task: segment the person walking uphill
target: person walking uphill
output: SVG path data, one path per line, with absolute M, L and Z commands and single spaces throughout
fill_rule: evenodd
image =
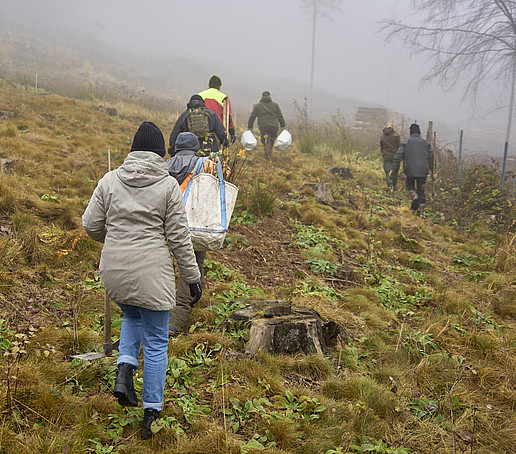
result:
M 233 117 L 230 100 L 228 95 L 220 90 L 222 83 L 220 76 L 213 75 L 208 82 L 209 88 L 197 94 L 203 98 L 206 108 L 207 108 L 216 113 L 219 118 L 229 133 L 231 139 L 231 143 L 234 143 L 236 139 Z M 227 111 L 228 120 L 226 125 L 224 117 Z
M 198 154 L 199 144 L 197 137 L 193 134 L 189 132 L 183 132 L 178 135 L 175 146 L 175 152 L 173 156 L 166 161 L 170 175 L 175 178 L 180 186 L 182 192 L 184 192 L 193 174 L 193 172 L 198 160 L 202 157 Z M 193 306 L 189 291 L 189 287 L 181 274 L 179 280 L 176 295 L 176 306 L 170 311 L 170 320 L 169 335 L 173 336 L 183 331 L 186 325 Z M 206 251 L 195 251 L 195 256 L 201 277 L 200 284 L 204 289 L 204 263 L 206 256 Z M 209 173 L 215 168 L 215 164 L 212 160 L 207 160 L 202 171 Z
M 395 131 L 392 123 L 387 123 L 385 128 L 383 130 L 383 134 L 380 140 L 380 145 L 383 161 L 383 166 L 386 178 L 387 187 L 391 191 L 396 189 L 393 184 L 393 182 L 389 175 L 392 168 L 392 161 L 400 145 L 400 138 L 399 134 Z
M 198 138 L 200 145 L 200 149 L 203 154 L 215 153 L 219 151 L 219 142 L 224 146 L 230 145 L 226 135 L 226 130 L 216 113 L 207 108 L 201 96 L 197 94 L 191 96 L 190 100 L 187 104 L 187 109 L 181 114 L 176 122 L 170 135 L 169 142 L 170 147 L 168 151 L 171 157 L 175 152 L 175 146 L 178 135 L 182 132 L 192 132 Z
M 271 100 L 270 92 L 264 90 L 260 102 L 254 105 L 253 109 L 248 121 L 248 129 L 252 130 L 255 119 L 258 118 L 258 125 L 261 137 L 261 141 L 264 146 L 265 156 L 266 160 L 271 161 L 272 159 L 272 149 L 275 141 L 278 135 L 278 127 L 285 128 L 285 121 L 279 105 Z
M 404 171 L 407 177 L 406 183 L 411 199 L 411 209 L 421 217 L 424 217 L 424 209 L 426 205 L 425 191 L 426 180 L 429 170 L 433 180 L 438 176 L 434 173 L 433 162 L 433 151 L 430 143 L 420 137 L 421 132 L 419 125 L 413 123 L 410 127 L 410 138 L 401 144 L 393 159 L 390 175 L 394 182 L 397 181 L 397 176 L 399 169 L 400 162 L 404 161 Z
M 153 122 L 143 122 L 135 135 L 130 152 L 118 169 L 109 172 L 101 178 L 82 217 L 82 223 L 85 230 L 92 239 L 103 243 L 100 264 L 101 281 L 109 297 L 117 303 L 123 314 L 114 394 L 122 406 L 138 406 L 138 399 L 134 389 L 133 373 L 139 366 L 140 349 L 143 344 L 143 383 L 142 396 L 144 415 L 141 437 L 145 440 L 152 435 L 151 423 L 160 417 L 164 398 L 164 390 L 167 362 L 169 314 L 175 303 L 175 293 L 173 253 L 184 280 L 188 282 L 192 299 L 199 299 L 202 294 L 199 271 L 195 257 L 180 189 L 176 181 L 169 175 L 167 166 L 163 158 L 166 152 L 163 134 Z

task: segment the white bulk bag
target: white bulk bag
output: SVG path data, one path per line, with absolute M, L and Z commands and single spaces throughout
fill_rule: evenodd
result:
M 257 140 L 251 130 L 246 130 L 242 135 L 240 141 L 243 147 L 248 151 L 252 151 L 256 149 L 257 147 Z
M 238 189 L 234 184 L 224 181 L 220 159 L 217 165 L 218 178 L 208 173 L 201 173 L 207 158 L 200 158 L 197 163 L 194 173 L 184 193 L 184 202 L 193 246 L 195 251 L 208 251 L 222 248 L 237 197 Z
M 274 145 L 275 148 L 280 151 L 285 151 L 292 143 L 292 136 L 286 129 L 282 129 L 284 130 L 278 136 Z

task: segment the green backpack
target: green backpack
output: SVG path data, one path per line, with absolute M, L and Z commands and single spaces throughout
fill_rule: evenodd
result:
M 209 125 L 209 117 L 208 113 L 205 108 L 201 107 L 194 108 L 190 108 L 187 117 L 187 124 L 189 132 L 193 133 L 198 139 L 202 149 L 204 145 L 207 141 L 210 134 Z

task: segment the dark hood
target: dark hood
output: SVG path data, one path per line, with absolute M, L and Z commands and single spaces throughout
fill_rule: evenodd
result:
M 187 104 L 187 108 L 192 108 L 205 107 L 205 104 L 203 98 L 199 95 L 196 94 L 192 96 Z
M 182 150 L 191 150 L 195 152 L 199 150 L 200 146 L 199 147 L 199 142 L 197 138 L 193 133 L 189 132 L 181 132 L 177 137 L 175 144 L 175 149 L 176 153 Z
M 261 96 L 260 102 L 271 102 L 272 100 L 270 95 L 262 95 L 262 98 Z

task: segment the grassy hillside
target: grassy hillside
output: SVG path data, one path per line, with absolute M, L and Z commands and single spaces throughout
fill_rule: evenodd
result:
M 188 332 L 170 341 L 163 427 L 149 442 L 140 440 L 141 410 L 121 408 L 111 393 L 116 371 L 116 356 L 88 363 L 70 358 L 73 354 L 102 348 L 103 292 L 97 274 L 100 246 L 84 235 L 79 220 L 98 179 L 106 172 L 108 148 L 115 168 L 123 162 L 140 121 L 155 121 L 167 137 L 176 118 L 168 113 L 147 110 L 125 102 L 114 103 L 121 116 L 112 117 L 97 111 L 97 104 L 22 90 L 0 80 L 1 119 L 0 128 L 0 276 L 0 453 L 140 453 L 163 452 L 194 453 L 428 453 L 506 453 L 515 452 L 515 253 L 510 218 L 501 230 L 492 191 L 466 185 L 454 191 L 438 186 L 426 220 L 418 219 L 409 211 L 404 189 L 392 195 L 385 190 L 375 138 L 353 138 L 336 124 L 310 133 L 300 131 L 293 146 L 284 153 L 275 152 L 274 167 L 266 166 L 261 150 L 248 154 L 237 184 L 241 191 L 225 249 L 207 254 L 208 289 L 191 316 Z M 221 323 L 243 298 L 278 298 L 315 309 L 325 318 L 337 322 L 342 330 L 339 340 L 325 355 L 278 356 L 264 353 L 249 357 L 242 349 L 246 330 L 220 329 Z M 327 182 L 336 201 L 333 207 L 317 202 L 313 184 Z M 493 198 L 467 211 L 475 191 Z M 121 324 L 119 309 L 112 304 L 114 339 Z M 347 167 L 347 179 L 328 172 L 329 167 Z M 141 392 L 141 374 L 138 370 L 136 387 Z

